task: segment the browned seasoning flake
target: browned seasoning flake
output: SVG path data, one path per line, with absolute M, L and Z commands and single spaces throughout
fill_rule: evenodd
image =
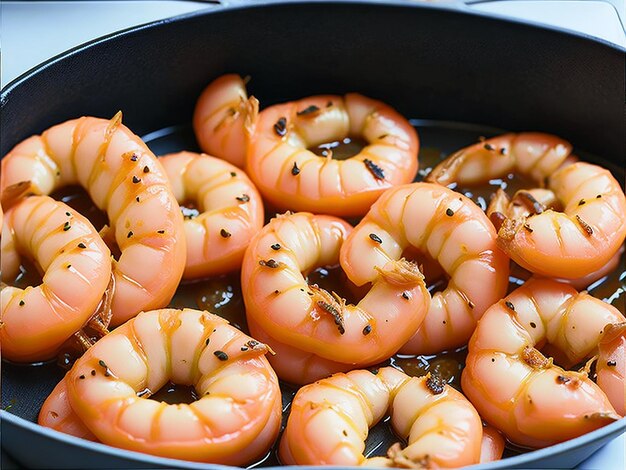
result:
M 448 208 L 446 210 L 446 214 L 448 217 L 452 217 L 454 215 L 454 211 L 452 209 Z
M 214 355 L 221 361 L 225 361 L 229 359 L 228 355 L 224 352 L 220 350 L 218 350 L 214 352 Z
M 297 162 L 294 161 L 293 166 L 291 170 L 291 174 L 295 176 L 297 176 L 300 172 L 300 170 L 298 166 L 297 167 Z
M 337 325 L 339 333 L 342 335 L 345 334 L 345 329 L 343 321 L 343 317 L 341 313 L 332 305 L 324 301 L 321 300 L 317 302 L 318 306 L 325 311 L 333 316 L 336 325 Z
M 524 229 L 525 229 L 530 233 L 532 233 L 534 230 L 529 226 L 530 225 L 526 223 L 523 225 Z
M 142 181 L 141 180 L 141 179 L 135 175 L 133 175 L 132 180 L 133 183 L 136 184 Z
M 475 308 L 475 304 L 470 300 L 468 300 L 468 306 L 470 309 L 474 309 Z
M 505 303 L 506 307 L 513 311 L 515 311 L 515 308 L 512 302 L 508 301 L 505 301 Z
M 566 384 L 570 382 L 570 378 L 567 377 L 562 375 L 560 375 L 556 377 L 556 382 L 560 384 Z
M 136 196 L 135 200 L 136 198 L 136 202 L 140 202 L 140 197 L 138 196 Z
M 259 265 L 266 267 L 272 268 L 274 269 L 279 267 L 280 265 L 280 263 L 275 260 L 270 258 L 271 259 L 265 260 L 261 260 L 259 261 Z
M 166 233 L 165 232 L 165 230 L 158 230 L 157 233 L 162 234 Z
M 507 149 L 505 147 L 501 147 L 503 148 L 500 148 L 499 153 L 502 155 L 506 155 L 507 153 Z
M 586 202 L 584 198 L 582 199 L 580 199 L 578 203 L 578 206 L 584 205 Z
M 274 243 L 276 244 L 272 244 L 271 247 L 272 250 L 276 251 L 280 250 L 281 246 L 279 243 Z
M 588 224 L 577 214 L 576 213 L 575 217 L 580 226 L 581 226 L 587 235 L 588 236 L 589 236 L 593 235 L 593 231 L 592 227 Z
M 63 231 L 68 231 L 71 227 L 71 225 L 69 221 L 65 222 L 65 223 L 63 227 Z
M 535 322 L 530 322 L 531 329 L 532 327 L 533 329 L 537 327 L 535 326 L 537 326 Z
M 285 136 L 287 131 L 286 126 L 287 122 L 285 117 L 280 117 L 274 125 L 273 127 L 276 134 L 281 137 Z
M 130 158 L 131 161 L 136 162 L 138 160 L 138 156 L 136 154 L 132 154 Z
M 90 373 L 93 377 L 94 376 L 96 375 L 96 372 L 93 368 Z
M 129 231 L 127 235 L 127 238 L 130 238 L 135 234 L 131 231 Z
M 613 360 L 609 360 L 608 362 L 607 360 L 607 366 L 611 367 L 615 367 L 617 363 Z
M 314 105 L 311 105 L 306 108 L 302 110 L 297 112 L 297 116 L 305 116 L 314 113 L 319 112 L 320 108 Z
M 71 213 L 70 212 L 66 212 L 65 215 L 69 217 L 70 215 L 71 217 Z
M 237 200 L 244 203 L 249 201 L 250 199 L 250 198 L 247 194 L 243 194 L 240 196 L 236 197 Z
M 205 341 L 205 345 L 208 346 L 210 342 L 210 338 L 208 336 Z
M 231 237 L 231 233 L 226 230 L 222 228 L 220 231 L 220 233 L 221 237 L 226 238 L 227 238 Z
M 426 379 L 426 385 L 433 394 L 437 395 L 442 393 L 445 389 L 446 382 L 441 376 L 437 375 L 431 375 Z
M 235 172 L 230 172 L 230 176 L 232 177 L 236 177 L 237 175 L 237 173 Z
M 382 239 L 380 237 L 373 233 L 370 233 L 369 236 L 369 238 L 375 242 L 380 244 L 382 243 Z
M 144 165 L 143 172 L 144 173 L 149 173 L 150 171 L 149 167 L 146 165 L 145 167 Z
M 366 167 L 372 174 L 376 179 L 384 180 L 385 179 L 384 170 L 379 166 L 369 159 L 365 158 L 363 161 Z
M 81 375 L 80 374 L 79 379 L 84 380 L 85 379 L 85 375 Z
M 362 331 L 363 335 L 368 335 L 370 334 L 372 329 L 371 324 L 370 326 L 369 324 L 365 326 Z
M 495 150 L 495 147 L 492 145 L 488 143 L 485 143 L 484 146 L 485 149 L 489 151 L 491 151 Z
M 19 302 L 19 306 L 23 306 L 25 305 L 25 301 L 24 300 L 20 300 Z
M 402 295 L 402 297 L 406 300 L 410 300 L 411 298 L 411 296 L 409 292 L 407 291 L 403 291 L 401 295 Z

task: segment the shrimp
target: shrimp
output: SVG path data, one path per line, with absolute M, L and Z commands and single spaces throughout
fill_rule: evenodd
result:
M 531 215 L 504 219 L 498 231 L 498 244 L 517 264 L 534 273 L 546 276 L 573 279 L 586 276 L 604 267 L 620 248 L 626 236 L 626 198 L 620 185 L 608 170 L 593 164 L 578 162 L 562 168 L 549 177 L 549 187 L 564 208 L 563 212 L 548 209 Z
M 595 354 L 603 331 L 612 323 L 624 322 L 624 317 L 614 307 L 585 293 L 579 293 L 568 285 L 545 279 L 531 279 L 488 310 L 481 319 L 469 343 L 468 354 L 462 376 L 462 390 L 486 421 L 503 432 L 510 441 L 520 445 L 534 448 L 547 446 L 585 434 L 619 418 L 608 399 L 599 387 L 588 378 L 585 370 L 578 372 L 565 370 L 553 363 L 553 358 L 546 358 L 535 346 L 547 344 L 545 350 L 567 368 Z
M 67 387 L 65 379 L 62 379 L 54 389 L 44 403 L 39 413 L 38 424 L 66 434 L 92 441 L 97 442 L 98 440 L 94 435 L 83 423 L 74 412 L 69 401 Z
M 200 147 L 205 152 L 223 159 L 240 168 L 244 168 L 247 148 L 249 137 L 253 133 L 258 115 L 259 103 L 255 97 L 248 98 L 245 85 L 247 81 L 236 74 L 227 74 L 216 79 L 207 86 L 198 99 L 193 116 L 193 128 Z
M 80 184 L 86 189 L 96 206 L 106 212 L 121 255 L 114 263 L 115 290 L 112 300 L 112 325 L 119 325 L 142 310 L 161 307 L 167 304 L 176 290 L 184 269 L 186 249 L 184 235 L 183 220 L 161 164 L 141 140 L 121 123 L 121 112 L 109 121 L 92 117 L 83 117 L 54 126 L 39 136 L 32 136 L 16 146 L 1 160 L 0 190 L 4 194 L 12 185 L 25 181 L 30 182 L 31 192 L 38 194 L 48 194 L 65 185 Z
M 192 278 L 221 275 L 240 268 L 245 250 L 251 237 L 262 228 L 264 221 L 264 211 L 261 197 L 251 181 L 243 171 L 224 161 L 205 154 L 197 154 L 189 152 L 181 152 L 161 157 L 160 160 L 166 172 L 177 200 L 181 204 L 190 200 L 196 204 L 200 213 L 197 217 L 185 219 L 185 230 L 187 245 L 187 256 L 183 278 Z
M 281 419 L 281 396 L 277 378 L 264 356 L 268 351 L 267 347 L 247 336 L 216 315 L 191 309 L 178 310 L 164 309 L 140 314 L 99 341 L 77 361 L 45 404 L 39 418 L 39 424 L 68 423 L 77 418 L 101 442 L 118 447 L 170 458 L 234 465 L 244 465 L 265 454 L 277 437 Z M 192 403 L 171 405 L 147 398 L 169 381 L 186 385 L 193 385 L 200 399 Z M 59 391 L 65 391 L 65 398 L 59 396 Z M 54 401 L 61 405 L 55 408 Z
M 295 213 L 276 217 L 254 237 L 245 253 L 241 278 L 248 325 L 253 335 L 260 336 L 273 348 L 286 345 L 303 353 L 294 359 L 280 353 L 269 359 L 281 378 L 286 376 L 281 372 L 288 369 L 287 365 L 302 359 L 307 363 L 308 374 L 300 373 L 300 383 L 308 383 L 322 376 L 313 372 L 320 369 L 326 376 L 336 366 L 339 370 L 375 364 L 390 357 L 404 344 L 420 325 L 428 307 L 428 293 L 421 273 L 416 264 L 403 260 L 392 260 L 380 266 L 372 278 L 372 288 L 357 305 L 349 305 L 335 293 L 330 293 L 316 285 L 309 285 L 305 278 L 316 267 L 336 265 L 339 260 L 339 249 L 352 228 L 343 220 L 330 216 L 318 216 L 307 213 Z M 321 364 L 314 364 L 319 357 Z
M 605 330 L 603 335 L 599 343 L 599 352 L 598 361 L 596 367 L 597 379 L 597 383 L 606 394 L 617 412 L 622 416 L 626 414 L 626 323 L 622 323 L 609 325 Z
M 338 465 L 397 466 L 407 468 L 457 467 L 478 463 L 481 450 L 482 424 L 477 412 L 465 397 L 440 379 L 431 376 L 412 378 L 391 367 L 380 368 L 375 375 L 366 370 L 354 370 L 346 374 L 340 373 L 301 388 L 294 397 L 286 427 L 280 442 L 279 456 L 283 464 L 318 465 Z M 363 454 L 368 430 L 386 414 L 389 408 L 391 412 L 391 423 L 398 436 L 407 440 L 408 446 L 402 450 L 397 443 L 389 449 L 387 458 L 366 459 Z
M 2 228 L 1 251 L 1 267 L 3 282 L 15 279 L 20 273 L 21 258 L 26 257 L 34 261 L 43 273 L 42 285 L 23 289 L 9 286 L 2 288 L 0 318 L 0 340 L 3 358 L 20 362 L 30 362 L 50 359 L 58 352 L 61 346 L 84 326 L 95 315 L 111 279 L 110 251 L 88 220 L 65 204 L 44 196 L 34 196 L 25 199 L 13 206 L 6 214 Z
M 350 280 L 357 285 L 363 285 L 375 278 L 380 267 L 396 260 L 407 253 L 443 270 L 447 285 L 444 290 L 433 295 L 426 317 L 420 329 L 400 351 L 409 354 L 431 354 L 466 344 L 483 312 L 506 293 L 508 284 L 509 260 L 496 245 L 496 234 L 493 226 L 479 207 L 466 197 L 442 186 L 426 183 L 413 183 L 388 190 L 378 200 L 349 236 L 341 249 L 341 264 Z M 431 281 L 433 276 L 425 269 L 426 276 Z
M 487 425 L 483 425 L 483 434 L 481 444 L 480 463 L 485 463 L 500 460 L 502 457 L 504 451 L 505 443 L 503 436 L 498 430 L 491 426 Z
M 514 172 L 523 174 L 533 179 L 540 187 L 544 187 L 544 180 L 565 163 L 572 150 L 572 145 L 568 142 L 550 134 L 538 133 L 510 133 L 482 141 L 457 151 L 434 168 L 426 177 L 425 181 L 447 186 L 452 184 L 465 185 L 473 185 L 485 183 L 492 179 L 500 178 Z
M 278 208 L 342 216 L 356 216 L 364 214 L 374 201 L 388 188 L 412 181 L 417 171 L 419 142 L 417 133 L 407 120 L 386 104 L 351 92 L 343 97 L 331 95 L 316 96 L 267 108 L 261 113 L 248 150 L 247 163 L 248 173 L 266 200 Z M 348 138 L 364 138 L 367 144 L 359 153 L 345 160 L 332 159 L 332 151 L 327 150 L 324 158 L 307 149 L 326 143 Z

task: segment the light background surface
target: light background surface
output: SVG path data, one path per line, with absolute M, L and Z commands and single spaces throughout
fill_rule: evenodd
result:
M 2 87 L 23 73 L 42 62 L 79 44 L 109 33 L 148 22 L 215 6 L 195 1 L 119 1 L 2 1 L 0 8 L 1 83 Z M 603 1 L 599 0 L 507 0 L 471 4 L 471 9 L 558 26 L 587 34 L 626 47 L 626 36 L 620 24 L 617 9 L 621 10 L 622 17 L 626 17 L 624 0 Z M 626 435 L 622 435 L 601 449 L 578 468 L 582 470 L 622 470 L 626 468 Z M 3 458 L 0 469 L 16 468 Z

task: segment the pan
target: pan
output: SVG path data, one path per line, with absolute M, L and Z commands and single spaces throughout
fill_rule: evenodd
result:
M 143 137 L 155 153 L 197 148 L 189 125 L 196 97 L 208 82 L 227 71 L 251 76 L 250 91 L 265 105 L 315 94 L 357 91 L 392 104 L 417 127 L 423 148 L 447 153 L 477 139 L 507 130 L 542 130 L 575 142 L 577 155 L 609 165 L 622 183 L 626 149 L 624 107 L 625 49 L 583 35 L 472 11 L 455 4 L 423 4 L 409 1 L 259 1 L 230 4 L 129 29 L 82 45 L 35 68 L 8 85 L 1 93 L 0 155 L 4 155 L 19 141 L 62 121 L 84 115 L 111 117 L 122 108 L 126 125 Z M 169 460 L 92 443 L 35 425 L 40 405 L 64 372 L 54 364 L 22 366 L 2 362 L 1 440 L 3 449 L 24 466 L 53 468 L 223 468 L 217 465 Z M 505 460 L 473 468 L 572 468 L 626 429 L 626 418 L 593 432 L 548 448 L 525 453 L 509 450 Z M 394 438 L 386 428 L 373 429 L 367 444 L 368 453 Z M 257 465 L 276 465 L 272 455 Z

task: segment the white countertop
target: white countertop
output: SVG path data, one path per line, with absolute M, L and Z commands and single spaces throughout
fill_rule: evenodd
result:
M 1 76 L 0 81 L 2 87 L 15 78 L 36 65 L 72 47 L 100 36 L 136 25 L 213 6 L 201 2 L 189 1 L 47 1 L 25 2 L 3 1 L 0 5 Z M 612 0 L 612 4 L 601 0 L 514 0 L 472 4 L 469 8 L 562 27 L 584 33 L 626 47 L 626 36 L 619 22 L 616 8 L 620 8 L 625 17 L 626 2 L 622 0 Z M 601 449 L 578 468 L 585 470 L 623 470 L 626 466 L 626 436 L 622 435 Z

